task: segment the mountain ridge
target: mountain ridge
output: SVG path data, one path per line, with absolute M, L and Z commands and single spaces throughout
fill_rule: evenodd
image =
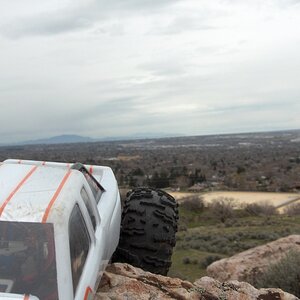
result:
M 136 133 L 136 134 L 125 136 L 118 136 L 110 137 L 110 136 L 99 138 L 92 138 L 87 136 L 83 136 L 74 134 L 65 134 L 54 136 L 47 138 L 37 139 L 24 141 L 20 142 L 5 144 L 1 144 L 1 146 L 6 146 L 6 145 L 10 146 L 21 145 L 28 145 L 49 144 L 47 145 L 54 144 L 79 143 L 96 142 L 117 141 L 126 140 L 130 140 L 147 139 L 158 138 L 175 137 L 184 136 L 180 134 L 156 133 Z
M 162 133 L 164 132 L 156 133 L 150 133 L 152 132 L 144 133 L 136 133 L 131 135 L 123 136 L 108 136 L 97 138 L 92 138 L 88 136 L 85 136 L 73 134 L 66 134 L 58 135 L 47 138 L 35 139 L 22 141 L 18 142 L 8 143 L 0 143 L 0 146 L 21 146 L 28 145 L 49 144 L 47 145 L 54 144 L 81 143 L 96 142 L 131 141 L 135 140 L 150 139 L 174 138 L 187 137 L 209 137 L 213 136 L 217 137 L 220 136 L 227 137 L 225 136 L 235 137 L 240 135 L 245 136 L 255 135 L 272 134 L 274 135 L 287 133 L 288 134 L 298 132 L 300 135 L 300 129 L 292 129 L 288 130 L 270 131 L 260 132 L 256 132 L 224 133 L 214 134 L 192 135 L 188 135 L 172 133 Z M 296 142 L 300 139 L 298 138 L 294 140 Z

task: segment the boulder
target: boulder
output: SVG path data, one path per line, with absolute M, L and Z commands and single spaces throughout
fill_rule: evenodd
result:
M 231 257 L 222 259 L 215 262 L 208 266 L 207 271 L 208 275 L 220 281 L 237 280 L 241 281 L 254 282 L 256 277 L 267 269 L 270 265 L 270 264 L 278 261 L 286 255 L 291 249 L 300 250 L 300 235 L 292 235 L 277 240 L 264 245 L 253 248 L 235 255 Z
M 115 263 L 108 266 L 101 279 L 96 299 L 112 299 L 117 300 L 130 299 L 138 299 L 142 300 L 155 299 L 199 299 L 199 298 L 196 286 L 189 282 L 176 278 L 171 278 L 146 272 L 141 269 L 132 266 L 128 264 L 119 263 Z
M 262 289 L 258 290 L 249 284 L 236 281 L 222 283 L 214 279 L 208 277 L 204 277 L 197 280 L 193 283 L 176 278 L 167 277 L 150 273 L 134 267 L 128 264 L 115 263 L 108 266 L 102 277 L 95 300 L 121 300 L 125 299 L 132 300 L 136 299 L 143 300 L 157 300 L 178 299 L 183 300 L 187 299 L 194 300 L 253 300 L 299 300 L 298 298 L 279 289 Z
M 269 289 L 257 289 L 248 283 L 244 282 L 234 281 L 230 281 L 222 283 L 210 277 L 203 277 L 195 281 L 194 284 L 198 287 L 206 291 L 206 293 L 213 295 L 216 299 L 221 300 L 293 300 L 300 299 L 295 296 L 285 292 L 279 289 L 267 288 Z M 205 298 L 199 298 L 202 299 L 207 299 Z

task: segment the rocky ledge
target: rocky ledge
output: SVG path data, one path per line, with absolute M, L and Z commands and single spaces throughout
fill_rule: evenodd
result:
M 222 283 L 209 277 L 204 277 L 197 280 L 193 283 L 176 278 L 167 277 L 150 273 L 134 267 L 128 264 L 115 263 L 108 266 L 102 277 L 97 295 L 95 300 L 106 300 L 110 299 L 117 300 L 121 300 L 125 299 L 132 300 L 136 299 L 145 300 L 153 300 L 178 299 L 182 300 L 186 299 L 195 300 L 193 299 L 210 300 L 297 300 L 298 298 L 279 289 L 257 289 L 245 282 L 231 281 Z
M 242 281 L 253 282 L 257 276 L 261 274 L 273 263 L 277 262 L 281 259 L 291 250 L 300 251 L 300 235 L 290 235 L 290 236 L 282 238 L 264 245 L 253 248 L 237 254 L 231 257 L 222 259 L 215 262 L 208 266 L 207 271 L 208 275 L 220 281 L 237 280 Z

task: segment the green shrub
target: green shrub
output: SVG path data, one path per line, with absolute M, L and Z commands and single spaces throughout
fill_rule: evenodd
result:
M 289 205 L 284 209 L 284 213 L 288 215 L 289 216 L 293 216 L 300 215 L 300 203 L 296 203 L 294 204 Z
M 184 265 L 185 264 L 190 264 L 191 262 L 190 258 L 188 257 L 184 257 L 182 261 Z
M 230 198 L 220 197 L 218 198 L 213 200 L 209 205 L 209 209 L 213 217 L 223 223 L 225 223 L 227 219 L 233 218 L 234 214 L 234 200 Z
M 178 227 L 178 231 L 187 231 L 188 229 L 187 225 L 181 222 L 182 223 L 179 223 Z
M 293 250 L 291 250 L 287 255 L 278 262 L 274 264 L 270 265 L 266 272 L 258 277 L 255 284 L 259 288 L 269 288 L 267 287 L 279 288 L 294 295 L 298 297 L 300 296 L 300 267 L 299 269 L 300 263 L 300 252 Z
M 203 211 L 204 207 L 204 201 L 202 197 L 194 196 L 188 196 L 190 197 L 183 198 L 181 201 L 180 206 L 185 209 L 189 211 L 195 212 L 199 212 Z
M 214 262 L 221 259 L 223 257 L 216 255 L 210 255 L 208 256 L 207 256 L 202 260 L 200 265 L 202 268 L 206 268 L 207 267 Z
M 264 203 L 253 203 L 245 205 L 244 209 L 246 213 L 247 213 L 252 216 L 269 216 L 276 215 L 277 213 L 276 208 L 272 205 L 266 202 Z

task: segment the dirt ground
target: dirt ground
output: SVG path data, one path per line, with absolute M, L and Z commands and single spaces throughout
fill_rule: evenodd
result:
M 209 203 L 220 197 L 229 198 L 233 199 L 237 205 L 241 204 L 256 203 L 266 203 L 276 206 L 274 207 L 280 206 L 285 204 L 289 204 L 295 199 L 300 197 L 300 194 L 296 193 L 285 193 L 263 192 L 249 192 L 227 191 L 218 191 L 214 192 L 201 193 L 179 192 L 169 192 L 179 203 L 183 198 L 190 196 L 195 195 L 199 197 L 202 196 L 205 202 Z

